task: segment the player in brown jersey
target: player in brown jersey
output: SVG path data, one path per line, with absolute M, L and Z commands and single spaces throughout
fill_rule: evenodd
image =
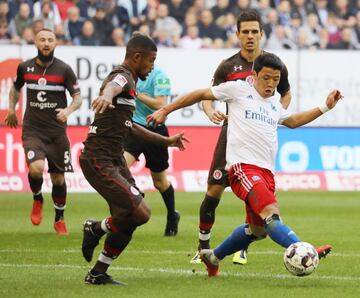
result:
M 226 161 L 225 156 L 227 137 L 227 117 L 224 113 L 214 110 L 211 101 L 202 101 L 204 111 L 208 117 L 213 123 L 218 124 L 224 121 L 213 156 L 213 158 L 209 172 L 207 191 L 200 207 L 199 238 L 199 242 L 198 249 L 206 249 L 210 247 L 210 239 L 211 229 L 215 221 L 215 212 L 225 188 L 229 186 L 228 181 L 228 173 L 225 169 Z M 245 10 L 237 17 L 237 35 L 240 45 L 241 50 L 236 54 L 221 62 L 215 72 L 212 84 L 217 85 L 223 82 L 241 79 L 242 80 L 252 80 L 254 60 L 264 51 L 260 47 L 260 42 L 263 35 L 261 17 L 255 10 Z M 289 106 L 291 99 L 290 86 L 288 80 L 288 74 L 286 66 L 284 64 L 281 74 L 281 79 L 277 90 L 281 95 L 281 103 L 285 109 Z M 233 259 L 233 264 L 245 264 L 247 261 L 247 250 L 245 250 L 235 253 Z M 198 251 L 189 263 L 202 263 Z
M 5 120 L 8 126 L 15 128 L 18 124 L 15 108 L 20 96 L 20 90 L 26 82 L 27 105 L 23 121 L 22 140 L 29 172 L 28 178 L 34 201 L 30 217 L 33 225 L 40 225 L 42 218 L 43 197 L 41 190 L 43 182 L 44 160 L 47 159 L 52 186 L 52 197 L 55 209 L 55 219 L 54 228 L 59 235 L 68 235 L 64 219 L 64 212 L 67 192 L 64 172 L 73 172 L 72 168 L 69 141 L 66 134 L 66 122 L 69 115 L 80 107 L 82 100 L 76 76 L 69 65 L 53 56 L 56 45 L 56 36 L 50 29 L 43 29 L 36 35 L 35 44 L 39 55 L 18 65 L 16 80 L 10 91 L 8 115 Z M 66 89 L 72 97 L 71 105 L 67 106 Z
M 136 86 L 137 77 L 144 80 L 153 67 L 157 52 L 157 47 L 151 39 L 142 35 L 136 35 L 127 43 L 125 61 L 107 76 L 100 89 L 100 96 L 92 102 L 92 107 L 96 114 L 85 143 L 85 147 L 80 157 L 80 165 L 87 180 L 94 188 L 108 203 L 111 216 L 100 221 L 90 220 L 85 220 L 83 232 L 82 252 L 85 259 L 90 263 L 95 248 L 103 235 L 107 234 L 103 249 L 95 265 L 88 273 L 85 278 L 85 282 L 89 284 L 125 284 L 112 279 L 106 272 L 111 263 L 115 260 L 128 245 L 136 228 L 150 220 L 150 209 L 143 199 L 143 195 L 136 186 L 123 156 L 124 150 L 123 145 L 126 138 L 131 134 L 152 142 L 165 145 L 178 147 L 182 150 L 186 139 L 182 133 L 171 137 L 166 137 L 143 128 L 132 121 L 133 111 L 135 110 Z

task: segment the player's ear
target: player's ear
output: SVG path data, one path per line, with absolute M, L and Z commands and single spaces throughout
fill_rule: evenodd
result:
M 134 62 L 135 63 L 139 63 L 139 61 L 140 61 L 142 57 L 142 53 L 138 52 L 135 52 L 132 57 L 132 59 Z

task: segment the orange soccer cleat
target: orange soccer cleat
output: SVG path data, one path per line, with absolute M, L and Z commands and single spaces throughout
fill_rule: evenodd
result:
M 330 245 L 324 245 L 322 246 L 316 247 L 316 250 L 318 254 L 319 258 L 319 259 L 324 258 L 331 252 L 332 248 L 332 246 Z
M 209 278 L 210 277 L 214 277 L 219 275 L 220 274 L 219 267 L 219 261 L 216 257 L 211 249 L 202 249 L 200 252 L 200 257 L 201 259 L 205 264 L 207 268 Z
M 43 202 L 38 200 L 34 200 L 30 216 L 31 221 L 33 225 L 38 225 L 41 223 L 42 219 L 42 212 Z
M 63 236 L 69 235 L 65 222 L 62 218 L 61 220 L 55 222 L 54 224 L 54 228 L 57 234 Z

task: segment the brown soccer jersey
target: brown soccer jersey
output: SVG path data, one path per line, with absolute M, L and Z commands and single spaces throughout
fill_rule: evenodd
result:
M 82 156 L 86 158 L 95 156 L 100 159 L 118 159 L 123 153 L 123 144 L 125 140 L 130 132 L 132 125 L 132 118 L 135 107 L 136 89 L 136 79 L 132 72 L 125 65 L 121 65 L 113 70 L 105 79 L 100 89 L 100 95 L 104 88 L 109 81 L 114 81 L 123 87 L 122 93 L 113 98 L 114 109 L 107 109 L 102 114 L 97 113 L 93 122 L 90 127 L 89 133 L 85 142 L 85 148 Z
M 14 83 L 15 88 L 19 91 L 26 82 L 27 103 L 23 123 L 23 134 L 34 132 L 50 136 L 54 136 L 65 132 L 66 123 L 63 123 L 57 120 L 55 109 L 67 107 L 66 91 L 67 89 L 72 96 L 80 91 L 76 76 L 69 65 L 56 58 L 45 68 L 36 63 L 36 57 L 22 63 L 18 66 L 16 79 Z

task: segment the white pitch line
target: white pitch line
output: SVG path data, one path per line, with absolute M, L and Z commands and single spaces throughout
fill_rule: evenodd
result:
M 192 276 L 197 275 L 206 275 L 205 268 L 200 272 L 196 271 L 196 273 L 189 269 L 162 268 L 148 268 L 126 267 L 111 267 L 111 270 L 119 271 L 138 272 L 151 272 L 171 274 L 184 275 Z M 0 263 L 0 267 L 25 268 L 32 268 L 53 269 L 57 268 L 72 269 L 76 269 L 87 270 L 90 268 L 87 266 L 75 265 L 57 264 L 53 265 L 49 264 L 20 264 Z M 289 274 L 275 274 L 253 273 L 235 273 L 221 272 L 221 276 L 236 277 L 243 277 L 247 278 L 249 277 L 271 279 L 297 279 Z M 360 281 L 360 277 L 348 276 L 326 276 L 312 275 L 309 279 L 326 280 L 349 281 Z
M 3 253 L 71 253 L 80 254 L 81 250 L 80 247 L 77 249 L 51 250 L 24 249 L 12 249 L 14 250 L 6 249 L 0 249 L 0 254 Z M 171 250 L 162 250 L 160 251 L 156 251 L 157 254 L 179 255 L 181 254 L 186 255 L 193 253 L 189 251 Z M 335 253 L 331 252 L 329 257 L 343 257 L 360 258 L 360 254 L 352 253 Z M 250 251 L 250 254 L 259 255 L 281 255 L 284 254 L 280 251 Z M 130 250 L 126 250 L 126 254 L 152 254 L 155 252 L 152 250 Z

